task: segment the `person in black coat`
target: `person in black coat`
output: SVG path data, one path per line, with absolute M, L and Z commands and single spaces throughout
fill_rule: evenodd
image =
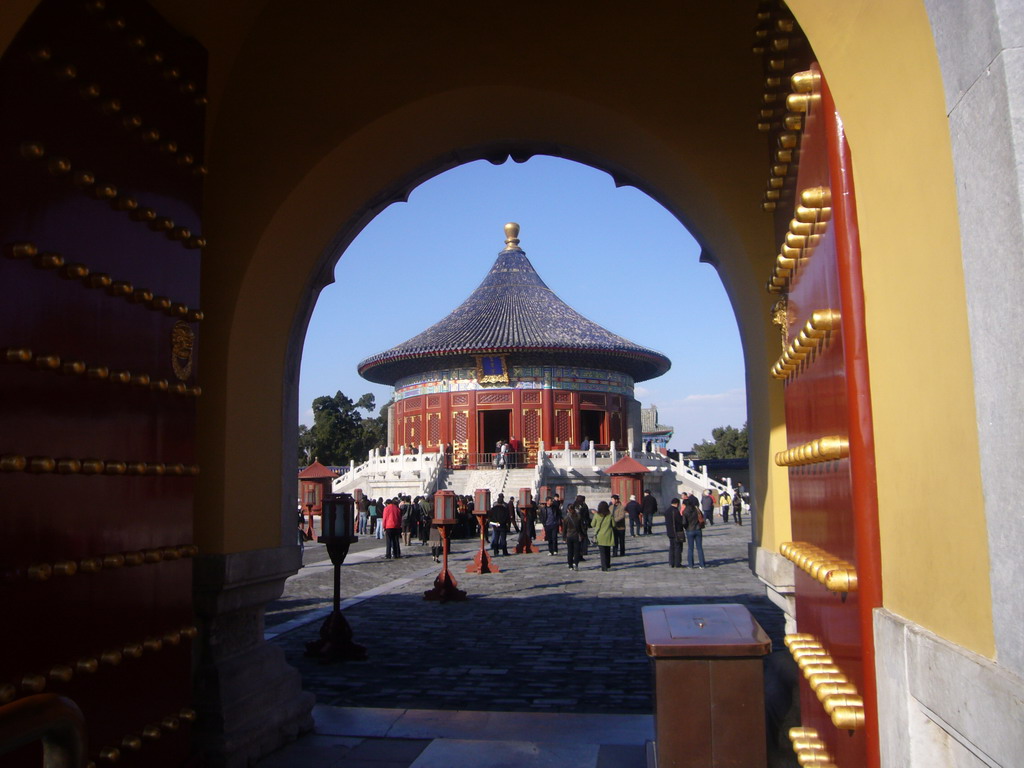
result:
M 625 507 L 629 521 L 629 532 L 630 537 L 634 537 L 641 532 L 641 517 L 642 507 L 637 501 L 635 495 L 631 495 Z
M 493 555 L 497 556 L 500 550 L 502 555 L 508 556 L 507 543 L 507 536 L 510 520 L 510 513 L 505 503 L 503 494 L 498 494 L 497 500 L 488 513 L 488 522 L 492 531 L 491 546 Z
M 641 512 L 643 520 L 643 533 L 647 535 L 651 534 L 654 518 L 658 510 L 658 505 L 656 500 L 649 490 L 645 490 L 641 507 Z
M 664 513 L 665 523 L 669 546 L 668 554 L 670 567 L 677 568 L 681 565 L 682 540 L 684 536 L 683 529 L 683 521 L 680 512 L 680 502 L 678 498 L 674 498 Z

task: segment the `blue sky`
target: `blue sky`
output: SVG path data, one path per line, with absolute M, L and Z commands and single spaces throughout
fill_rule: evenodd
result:
M 359 234 L 335 266 L 335 283 L 322 291 L 307 331 L 301 368 L 299 423 L 312 425 L 312 399 L 340 390 L 354 400 L 367 391 L 375 394 L 378 407 L 388 400 L 391 389 L 363 380 L 355 370 L 359 361 L 414 336 L 456 308 L 478 286 L 504 244 L 503 224 L 513 220 L 521 224 L 520 244 L 543 280 L 564 302 L 611 331 L 667 355 L 674 365 L 666 375 L 637 385 L 636 395 L 643 405 L 657 404 L 660 422 L 676 427 L 672 447 L 684 449 L 709 436 L 712 427 L 728 424 L 739 427 L 746 419 L 743 361 L 735 317 L 714 267 L 698 262 L 699 247 L 683 226 L 658 204 L 634 187 L 616 188 L 609 175 L 586 166 L 551 157 L 536 157 L 525 163 L 496 166 L 484 161 L 466 164 L 434 178 L 414 190 L 408 202 L 390 205 Z

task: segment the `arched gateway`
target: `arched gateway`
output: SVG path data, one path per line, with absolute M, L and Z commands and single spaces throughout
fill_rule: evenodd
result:
M 512 447 L 522 446 L 510 460 L 517 464 L 534 465 L 539 448 L 590 443 L 606 450 L 610 444 L 640 448 L 639 404 L 633 397 L 634 383 L 659 376 L 671 367 L 667 357 L 613 334 L 570 308 L 546 286 L 519 245 L 519 224 L 507 223 L 505 246 L 480 285 L 457 309 L 419 335 L 359 363 L 359 373 L 372 382 L 395 386 L 394 403 L 389 413 L 389 442 L 392 451 L 421 446 L 431 452 L 450 450 L 455 468 L 491 464 L 497 443 L 513 440 Z
M 720 275 L 736 314 L 746 366 L 756 524 L 750 547 L 750 565 L 792 620 L 808 655 L 827 654 L 864 704 L 819 680 L 801 681 L 802 712 L 838 765 L 1015 765 L 1024 749 L 1018 714 L 1024 697 L 1024 608 L 1016 595 L 1024 579 L 1021 453 L 1024 216 L 1021 201 L 1021 7 L 1005 0 L 965 4 L 950 0 L 594 3 L 520 3 L 514 14 L 473 0 L 407 4 L 272 0 L 208 3 L 162 0 L 6 0 L 0 19 L 0 211 L 3 362 L 0 366 L 0 604 L 8 631 L 0 669 L 0 706 L 9 707 L 40 690 L 69 694 L 87 712 L 92 760 L 141 749 L 138 764 L 177 766 L 195 749 L 212 765 L 242 765 L 310 725 L 311 696 L 262 633 L 262 610 L 300 563 L 293 541 L 298 363 L 307 319 L 340 254 L 370 219 L 426 179 L 460 163 L 548 154 L 588 163 L 649 194 L 687 225 Z

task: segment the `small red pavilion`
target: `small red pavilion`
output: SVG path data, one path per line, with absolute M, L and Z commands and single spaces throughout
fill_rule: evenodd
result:
M 359 364 L 359 373 L 370 381 L 393 386 L 395 403 L 389 412 L 390 449 L 396 452 L 404 445 L 424 446 L 425 451 L 437 451 L 450 445 L 455 467 L 485 464 L 499 441 L 520 440 L 523 464 L 534 465 L 541 441 L 548 450 L 568 443 L 576 449 L 587 441 L 604 450 L 614 441 L 618 447 L 639 449 L 641 436 L 640 405 L 634 398 L 634 383 L 658 377 L 671 367 L 668 357 L 616 335 L 579 314 L 561 300 L 546 286 L 518 244 L 519 224 L 505 224 L 506 244 L 481 284 L 457 309 L 422 333 Z
M 318 515 L 322 512 L 322 501 L 325 494 L 330 492 L 333 479 L 338 478 L 338 474 L 322 464 L 317 459 L 298 474 L 299 484 L 299 503 L 306 512 Z

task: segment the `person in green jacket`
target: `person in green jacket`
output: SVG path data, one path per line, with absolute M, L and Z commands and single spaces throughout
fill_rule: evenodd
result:
M 609 571 L 611 564 L 611 549 L 615 541 L 614 526 L 614 520 L 607 502 L 601 501 L 598 506 L 596 513 L 592 519 L 596 543 L 599 549 L 601 567 L 601 571 Z

